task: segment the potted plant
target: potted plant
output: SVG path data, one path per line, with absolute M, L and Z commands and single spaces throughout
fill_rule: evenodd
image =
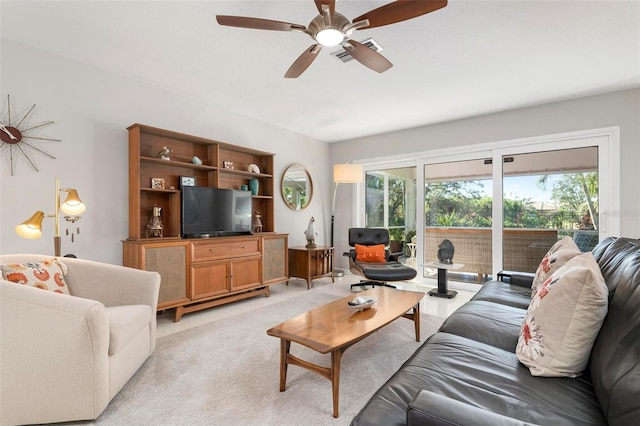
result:
M 390 239 L 389 249 L 392 254 L 399 253 L 403 253 L 403 237 L 404 239 L 403 229 L 397 228 L 389 229 Z

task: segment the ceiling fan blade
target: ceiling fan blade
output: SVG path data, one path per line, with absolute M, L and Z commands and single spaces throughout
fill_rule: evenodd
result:
M 290 23 L 258 18 L 236 16 L 218 15 L 216 17 L 217 22 L 221 25 L 228 26 L 255 29 L 282 31 L 305 30 L 306 26 Z
M 333 16 L 335 12 L 335 0 L 315 0 L 316 6 L 320 14 L 323 14 L 322 9 L 322 5 L 325 4 L 329 6 L 330 10 L 330 16 Z
M 285 74 L 284 78 L 296 78 L 300 76 L 310 65 L 316 58 L 322 47 L 322 46 L 318 44 L 314 44 L 302 53 L 294 62 Z
M 353 40 L 348 40 L 348 42 L 344 43 L 343 48 L 355 59 L 367 67 L 377 72 L 381 73 L 387 70 L 394 65 L 383 56 L 377 52 L 360 43 Z
M 353 22 L 357 22 L 365 19 L 369 20 L 369 25 L 358 29 L 373 28 L 391 24 L 414 18 L 434 11 L 442 8 L 447 5 L 447 0 L 397 0 L 397 1 L 387 4 L 366 13 L 354 19 Z

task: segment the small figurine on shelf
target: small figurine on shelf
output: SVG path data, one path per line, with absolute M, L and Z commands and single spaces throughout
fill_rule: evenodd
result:
M 169 154 L 172 150 L 166 146 L 163 146 L 163 148 L 161 151 L 160 150 L 156 156 L 158 158 L 164 160 L 170 160 Z
M 146 233 L 148 238 L 156 237 L 161 239 L 163 236 L 163 225 L 161 221 L 162 208 L 154 205 L 152 212 L 152 216 L 149 221 L 147 225 Z
M 315 220 L 313 216 L 309 219 L 309 223 L 307 229 L 304 234 L 307 241 L 306 248 L 316 248 L 317 246 L 315 242 L 315 238 L 317 234 L 314 229 L 314 222 Z
M 255 233 L 259 233 L 263 231 L 263 227 L 262 217 L 260 211 L 254 211 L 252 231 Z

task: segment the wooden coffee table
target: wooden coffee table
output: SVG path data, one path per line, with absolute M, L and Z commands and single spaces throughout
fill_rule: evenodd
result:
M 385 287 L 376 288 L 339 299 L 302 314 L 284 322 L 268 330 L 267 334 L 281 339 L 280 362 L 280 391 L 286 390 L 287 365 L 296 365 L 305 368 L 332 381 L 333 403 L 333 416 L 338 419 L 340 362 L 342 355 L 349 347 L 400 317 L 404 317 L 414 321 L 416 341 L 420 341 L 420 312 L 419 303 L 424 296 L 423 292 L 404 291 Z M 308 362 L 289 353 L 292 341 L 306 346 L 322 354 L 331 353 L 331 367 L 325 367 Z M 369 310 L 355 311 L 346 304 L 358 296 L 373 296 L 378 300 Z

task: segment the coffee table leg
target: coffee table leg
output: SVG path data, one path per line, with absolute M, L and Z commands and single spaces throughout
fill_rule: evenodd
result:
M 280 391 L 282 392 L 286 390 L 287 365 L 287 358 L 289 354 L 291 343 L 291 341 L 285 339 L 281 339 L 281 344 L 280 375 Z
M 339 385 L 340 367 L 341 359 L 344 349 L 337 349 L 331 353 L 331 376 L 333 399 L 333 414 L 334 418 L 339 418 Z
M 420 305 L 419 303 L 413 308 L 414 314 L 414 321 L 415 327 L 416 341 L 420 343 L 420 324 L 421 320 L 420 313 Z

